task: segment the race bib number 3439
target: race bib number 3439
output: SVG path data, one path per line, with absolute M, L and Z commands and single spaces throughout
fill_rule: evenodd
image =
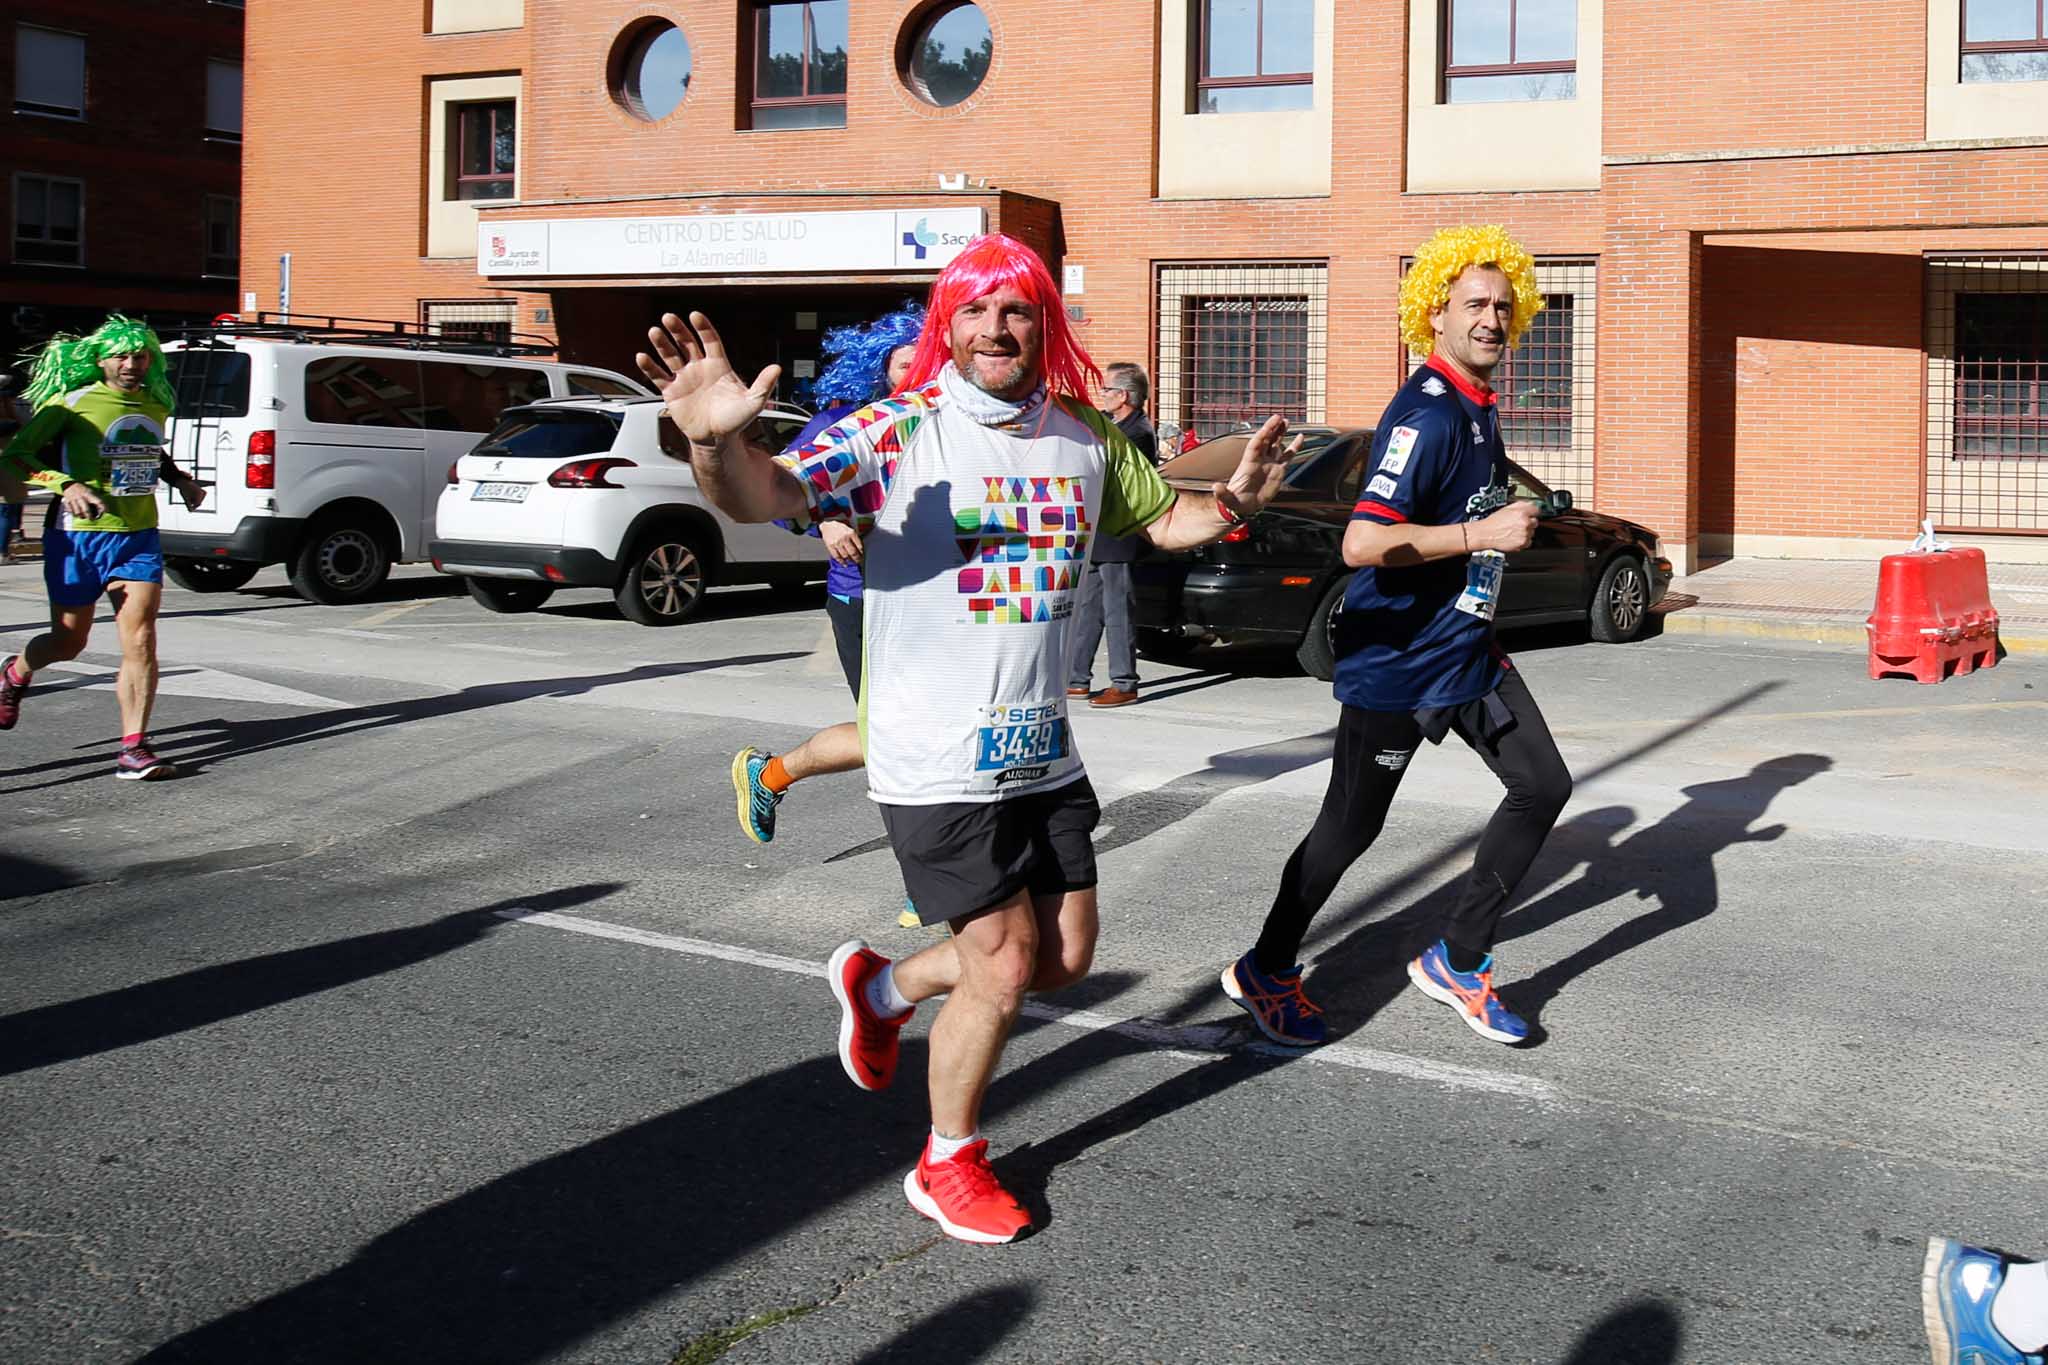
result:
M 982 726 L 978 733 L 977 771 L 1002 772 L 1020 768 L 1043 767 L 1065 758 L 1068 747 L 1066 720 L 1059 716 L 1056 703 L 1038 706 L 989 708 L 985 716 L 994 723 Z

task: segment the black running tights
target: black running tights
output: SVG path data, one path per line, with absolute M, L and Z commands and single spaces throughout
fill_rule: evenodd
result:
M 1422 733 L 1412 713 L 1369 711 L 1345 705 L 1339 722 L 1329 786 L 1316 822 L 1290 858 L 1255 951 L 1258 964 L 1267 972 L 1286 971 L 1296 964 L 1308 927 L 1347 870 L 1376 841 L 1407 766 L 1422 742 Z M 1481 835 L 1470 874 L 1440 935 L 1454 947 L 1476 955 L 1490 951 L 1498 919 L 1572 793 L 1572 778 L 1520 673 L 1510 669 L 1497 692 L 1516 722 L 1489 742 L 1478 733 L 1479 706 L 1466 707 L 1452 727 L 1504 784 L 1506 794 Z

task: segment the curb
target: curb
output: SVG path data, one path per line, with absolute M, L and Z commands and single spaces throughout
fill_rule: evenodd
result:
M 1682 608 L 1676 611 L 1660 614 L 1662 633 L 1737 638 L 1763 639 L 1867 648 L 1868 638 L 1863 622 L 1824 618 L 1791 618 L 1765 617 Z M 2000 643 L 2007 655 L 2048 656 L 2048 634 L 2026 629 L 2018 631 L 2000 630 Z

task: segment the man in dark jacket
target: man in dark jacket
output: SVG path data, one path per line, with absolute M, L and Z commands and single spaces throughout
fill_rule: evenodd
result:
M 1131 566 L 1143 548 L 1140 537 L 1112 537 L 1097 535 L 1084 587 L 1076 594 L 1076 616 L 1068 692 L 1069 697 L 1090 696 L 1094 658 L 1107 625 L 1111 687 L 1091 697 L 1092 707 L 1109 708 L 1131 704 L 1137 700 L 1138 677 L 1132 619 Z M 1155 431 L 1145 412 L 1150 386 L 1142 369 L 1134 363 L 1116 363 L 1105 368 L 1099 407 L 1150 461 L 1158 462 Z

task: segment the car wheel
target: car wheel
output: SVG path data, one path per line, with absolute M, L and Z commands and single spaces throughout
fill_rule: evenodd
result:
M 1603 643 L 1624 643 L 1639 638 L 1647 625 L 1650 603 L 1650 583 L 1642 561 L 1633 555 L 1623 554 L 1611 561 L 1601 576 L 1589 608 L 1589 624 L 1592 638 Z
M 1200 645 L 1199 639 L 1159 630 L 1140 628 L 1135 635 L 1135 650 L 1144 657 L 1162 662 L 1178 662 L 1191 656 Z
M 391 551 L 379 533 L 351 522 L 337 521 L 317 525 L 291 561 L 290 577 L 293 588 L 305 599 L 327 605 L 340 605 L 360 601 L 376 591 L 387 579 L 392 561 Z
M 234 591 L 247 584 L 262 566 L 237 561 L 178 558 L 167 560 L 165 566 L 166 576 L 181 588 L 198 593 L 216 593 Z
M 1350 579 L 1347 575 L 1331 585 L 1317 606 L 1309 621 L 1297 650 L 1297 662 L 1308 675 L 1320 681 L 1329 681 L 1333 678 L 1336 656 L 1336 627 Z
M 639 625 L 666 626 L 682 623 L 699 610 L 707 585 L 704 559 L 691 531 L 677 529 L 658 532 L 638 543 L 615 590 L 615 599 L 622 614 Z
M 465 585 L 472 599 L 488 610 L 499 613 L 517 613 L 535 610 L 550 598 L 555 590 L 552 584 L 520 580 L 473 577 L 465 577 Z

